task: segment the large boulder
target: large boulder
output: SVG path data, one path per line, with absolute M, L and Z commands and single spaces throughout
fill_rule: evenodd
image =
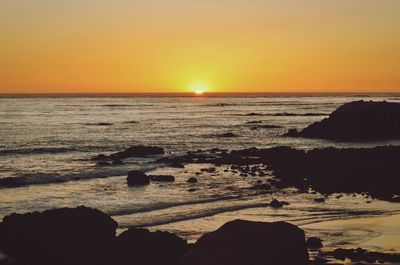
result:
M 24 214 L 14 214 L 4 217 L 0 231 L 0 248 L 10 257 L 16 260 L 18 264 L 65 265 L 70 265 L 107 264 L 108 260 L 108 250 L 114 242 L 117 224 L 112 218 L 98 210 L 84 207 L 75 208 L 64 208 L 39 212 L 35 212 Z
M 317 138 L 350 141 L 351 140 L 369 140 L 392 139 L 400 138 L 400 103 L 364 101 L 355 101 L 341 106 L 329 115 L 329 117 L 319 122 L 313 123 L 298 133 L 296 130 L 290 130 L 287 135 L 295 137 Z
M 150 184 L 150 177 L 148 176 L 144 173 L 140 171 L 135 170 L 133 171 L 128 172 L 127 181 L 128 186 L 141 186 Z
M 118 265 L 138 264 L 143 265 L 179 265 L 183 254 L 187 251 L 188 247 L 187 241 L 171 233 L 158 231 L 156 232 L 151 232 L 147 229 L 131 228 L 118 236 L 116 241 L 115 250 L 115 263 Z
M 308 264 L 308 254 L 303 230 L 291 224 L 284 222 L 278 222 L 270 223 L 236 220 L 225 224 L 216 231 L 203 235 L 195 244 L 184 258 L 183 264 L 188 265 L 286 265 L 304 265 Z

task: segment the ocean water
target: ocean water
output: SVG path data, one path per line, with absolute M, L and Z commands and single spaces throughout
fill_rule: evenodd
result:
M 193 240 L 203 233 L 214 229 L 227 220 L 238 218 L 257 220 L 287 220 L 300 225 L 355 216 L 394 213 L 400 210 L 396 204 L 379 201 L 370 201 L 360 196 L 346 196 L 342 198 L 329 197 L 325 204 L 318 204 L 313 201 L 319 194 L 298 194 L 290 189 L 274 195 L 265 194 L 249 189 L 259 179 L 250 177 L 246 178 L 234 174 L 224 167 L 218 167 L 217 172 L 197 174 L 200 170 L 212 166 L 188 164 L 184 169 L 167 168 L 153 162 L 159 157 L 129 158 L 124 165 L 101 167 L 90 159 L 101 152 L 106 154 L 123 150 L 134 145 L 150 145 L 163 147 L 168 155 L 201 149 L 222 148 L 231 150 L 252 147 L 269 147 L 283 145 L 304 149 L 328 147 L 354 147 L 384 145 L 400 145 L 400 141 L 391 141 L 364 143 L 347 143 L 286 137 L 282 136 L 290 127 L 299 129 L 324 118 L 341 104 L 355 100 L 385 100 L 400 103 L 400 97 L 395 95 L 259 95 L 215 97 L 145 96 L 95 96 L 13 97 L 1 96 L 0 101 L 0 178 L 13 177 L 23 185 L 17 188 L 0 188 L 0 218 L 13 212 L 40 211 L 53 208 L 83 205 L 97 208 L 111 215 L 119 222 L 121 230 L 133 226 L 143 226 L 168 230 Z M 128 171 L 135 169 L 164 174 L 173 174 L 177 180 L 173 183 L 153 183 L 144 187 L 127 187 L 125 180 Z M 274 197 L 290 202 L 289 206 L 277 211 L 265 206 Z M 233 132 L 238 137 L 228 138 L 215 137 L 226 132 Z M 185 182 L 191 176 L 199 178 L 199 183 L 195 185 Z M 259 125 L 277 125 L 281 128 L 252 128 Z M 190 193 L 189 189 L 196 187 L 196 191 Z

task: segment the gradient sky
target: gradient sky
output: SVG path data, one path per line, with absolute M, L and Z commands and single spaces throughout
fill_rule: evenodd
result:
M 210 92 L 354 92 L 358 91 L 391 92 L 400 92 L 400 0 L 170 0 L 0 0 L 0 92 L 6 93 L 29 92 L 191 92 L 199 86 Z

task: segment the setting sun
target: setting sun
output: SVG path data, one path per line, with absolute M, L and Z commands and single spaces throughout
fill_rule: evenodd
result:
M 190 89 L 197 95 L 201 95 L 205 93 L 205 92 L 209 90 L 209 86 L 205 83 L 201 82 L 198 82 L 194 83 L 190 85 Z

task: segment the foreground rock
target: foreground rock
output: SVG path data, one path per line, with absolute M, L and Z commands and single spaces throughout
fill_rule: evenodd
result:
M 237 221 L 228 222 L 216 231 L 203 235 L 195 244 L 184 258 L 183 265 L 241 265 L 245 264 L 258 265 L 303 265 L 308 264 L 308 254 L 303 231 L 295 226 L 284 222 L 267 223 L 236 220 Z
M 355 101 L 343 105 L 331 113 L 329 117 L 319 122 L 314 123 L 299 132 L 295 130 L 290 130 L 287 135 L 294 137 L 319 138 L 325 139 L 342 140 L 348 141 L 351 140 L 369 140 L 392 139 L 400 138 L 400 103 Z
M 115 249 L 115 264 L 129 264 L 152 265 L 177 265 L 179 264 L 183 254 L 187 251 L 188 247 L 187 241 L 173 234 L 166 232 L 151 232 L 146 229 L 141 229 L 133 228 L 124 232 L 120 235 L 117 238 Z
M 1 226 L 0 233 L 0 248 L 9 256 L 13 258 L 20 264 L 33 264 L 52 265 L 57 264 L 62 265 L 107 264 L 109 260 L 107 254 L 114 241 L 116 232 L 117 224 L 111 217 L 97 210 L 84 207 L 79 207 L 74 209 L 66 208 L 46 211 L 42 213 L 13 214 L 5 217 Z
M 150 184 L 150 177 L 148 176 L 144 173 L 140 171 L 134 170 L 136 171 L 132 171 L 128 172 L 127 181 L 128 186 L 141 186 Z

